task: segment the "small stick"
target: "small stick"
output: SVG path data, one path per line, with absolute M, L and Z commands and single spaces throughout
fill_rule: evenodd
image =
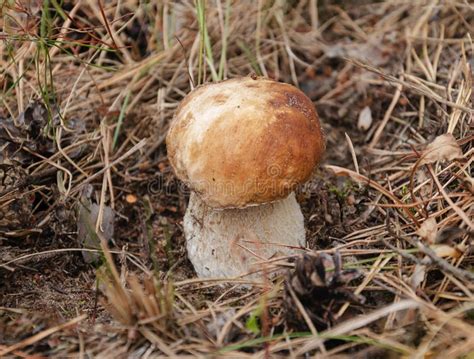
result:
M 379 141 L 383 131 L 390 118 L 393 111 L 400 97 L 402 89 L 402 85 L 401 84 L 397 84 L 395 93 L 381 123 L 377 129 L 371 142 L 368 147 L 370 149 L 374 147 Z M 400 79 L 403 80 L 403 77 Z

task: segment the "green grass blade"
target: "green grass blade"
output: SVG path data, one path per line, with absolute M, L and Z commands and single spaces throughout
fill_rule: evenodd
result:
M 131 94 L 129 90 L 126 96 L 122 105 L 121 109 L 117 123 L 117 125 L 114 132 L 112 147 L 112 152 L 115 148 L 116 144 L 118 140 L 118 138 L 125 114 L 126 110 L 129 100 Z

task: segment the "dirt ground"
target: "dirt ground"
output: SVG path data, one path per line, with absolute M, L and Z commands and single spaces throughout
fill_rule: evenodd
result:
M 136 1 L 7 1 L 0 6 L 0 357 L 241 357 L 297 357 L 301 356 L 371 358 L 472 357 L 474 352 L 473 159 L 473 127 L 474 5 L 465 0 L 375 1 L 336 0 L 252 1 L 213 0 L 140 2 Z M 310 180 L 295 191 L 304 215 L 308 244 L 298 257 L 268 262 L 268 268 L 281 273 L 273 279 L 245 287 L 252 279 L 206 280 L 197 278 L 186 252 L 182 222 L 190 192 L 176 177 L 167 158 L 165 138 L 176 107 L 193 86 L 251 74 L 297 85 L 315 103 L 326 137 L 326 154 Z M 343 269 L 334 271 L 340 258 Z M 317 285 L 314 275 L 324 277 Z

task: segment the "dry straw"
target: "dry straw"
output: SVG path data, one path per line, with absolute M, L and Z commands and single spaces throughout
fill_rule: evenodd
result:
M 17 122 L 35 99 L 44 105 L 47 115 L 41 118 L 49 132 L 44 141 L 55 150 L 43 152 L 34 147 L 21 148 L 27 159 L 22 168 L 29 176 L 0 189 L 1 216 L 17 220 L 11 206 L 22 196 L 34 194 L 32 205 L 21 202 L 31 219 L 12 229 L 0 218 L 0 294 L 0 312 L 0 353 L 26 356 L 36 355 L 118 357 L 256 357 L 314 355 L 332 356 L 357 351 L 364 355 L 392 352 L 403 357 L 463 357 L 474 350 L 472 314 L 474 309 L 472 273 L 473 153 L 472 73 L 474 8 L 468 1 L 269 1 L 160 1 L 156 2 L 79 0 L 65 4 L 46 0 L 42 2 L 6 2 L 1 6 L 0 81 L 0 150 L 14 127 L 7 119 Z M 243 277 L 225 281 L 194 279 L 185 255 L 179 221 L 186 201 L 170 171 L 163 142 L 175 108 L 194 85 L 253 73 L 300 85 L 315 102 L 328 136 L 327 165 L 316 174 L 312 184 L 320 191 L 302 197 L 311 247 L 331 254 L 337 248 L 348 266 L 360 269 L 366 278 L 350 289 L 369 298 L 365 305 L 342 303 L 330 308 L 338 317 L 333 327 L 320 331 L 312 325 L 304 303 L 294 302 L 308 326 L 303 333 L 286 326 L 283 302 L 284 275 L 263 283 L 251 283 Z M 117 212 L 113 251 L 102 241 L 103 263 L 96 291 L 94 271 L 80 266 L 81 280 L 69 272 L 79 260 L 73 211 L 88 184 L 93 184 L 100 211 L 93 228 L 101 229 L 102 212 L 107 205 Z M 41 294 L 28 301 L 26 282 L 33 283 L 33 273 L 43 268 L 61 268 L 61 282 L 74 284 L 87 295 L 86 316 L 60 310 L 79 303 L 69 288 L 65 299 L 47 285 L 37 287 Z M 67 318 L 34 332 L 18 324 L 18 318 L 35 323 L 31 313 L 47 303 Z M 365 133 L 356 128 L 358 114 L 369 105 L 374 123 Z M 266 272 L 293 268 L 292 260 L 275 258 L 266 263 Z M 436 157 L 426 160 L 432 142 L 446 133 L 452 139 L 436 148 Z M 147 192 L 159 171 L 165 193 Z M 342 188 L 334 174 L 361 185 Z M 23 340 L 13 338 L 14 328 L 24 328 Z M 140 205 L 125 202 L 127 193 L 138 197 Z M 358 208 L 357 217 L 350 217 L 344 208 Z M 2 167 L 12 166 L 1 152 Z M 30 139 L 22 138 L 15 146 L 24 146 Z M 255 284 L 252 289 L 242 289 L 239 284 Z

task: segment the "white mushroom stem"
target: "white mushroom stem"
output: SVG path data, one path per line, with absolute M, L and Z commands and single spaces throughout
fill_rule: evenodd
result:
M 220 210 L 209 207 L 196 194 L 192 193 L 184 220 L 184 231 L 187 243 L 188 255 L 199 277 L 210 278 L 229 278 L 262 269 L 262 261 L 275 257 L 296 254 L 299 248 L 304 247 L 306 243 L 305 237 L 304 220 L 300 207 L 293 192 L 285 199 L 272 203 L 240 209 L 228 209 Z

